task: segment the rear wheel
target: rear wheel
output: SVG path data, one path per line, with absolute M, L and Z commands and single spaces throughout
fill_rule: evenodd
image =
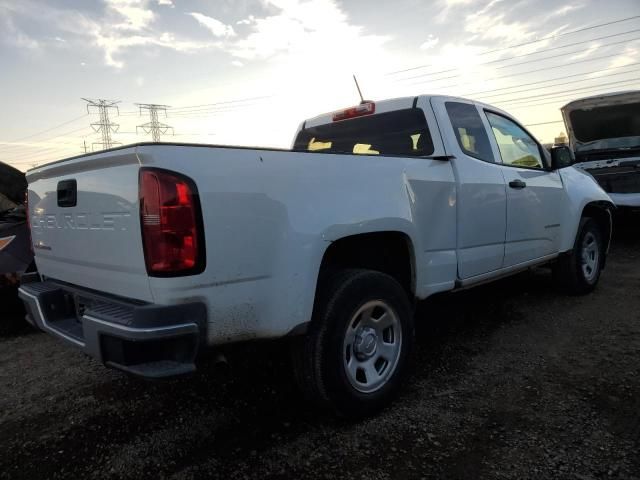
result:
M 388 404 L 397 393 L 405 370 L 414 335 L 412 310 L 406 293 L 396 280 L 383 273 L 365 270 L 346 270 L 335 275 L 321 286 L 312 323 L 306 336 L 297 340 L 293 348 L 296 377 L 301 388 L 310 399 L 328 406 L 343 416 L 357 418 L 373 414 Z
M 572 294 L 585 294 L 591 292 L 595 287 L 599 279 L 604 261 L 604 244 L 601 230 L 597 222 L 593 218 L 584 217 L 581 221 L 573 249 L 570 253 L 559 260 L 554 270 L 554 276 L 558 285 L 565 290 Z

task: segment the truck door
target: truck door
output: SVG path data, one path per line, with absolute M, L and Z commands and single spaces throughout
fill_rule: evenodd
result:
M 507 227 L 505 249 L 504 268 L 557 253 L 559 249 L 561 227 L 562 209 L 564 202 L 564 190 L 558 171 L 548 171 L 543 149 L 533 137 L 514 121 L 503 114 L 484 110 L 492 132 L 493 139 L 502 163 L 502 169 L 507 187 Z
M 467 279 L 501 269 L 503 263 L 506 229 L 506 188 L 501 165 L 495 163 L 495 159 L 485 124 L 481 117 L 481 112 L 474 103 L 458 99 L 438 97 L 431 100 L 438 117 L 447 153 L 453 156 L 452 162 L 457 184 L 457 243 L 458 275 L 460 279 Z

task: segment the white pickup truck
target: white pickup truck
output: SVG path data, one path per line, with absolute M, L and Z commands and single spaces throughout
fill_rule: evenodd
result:
M 30 322 L 112 367 L 145 377 L 164 377 L 193 371 L 198 350 L 241 341 L 290 337 L 295 376 L 306 395 L 344 415 L 360 416 L 374 412 L 392 400 L 406 368 L 414 333 L 413 301 L 497 279 L 540 264 L 552 263 L 557 281 L 573 294 L 592 291 L 604 265 L 611 232 L 611 200 L 590 176 L 572 167 L 569 148 L 558 147 L 549 154 L 513 117 L 491 106 L 453 97 L 420 96 L 364 103 L 345 110 L 318 116 L 301 123 L 292 150 L 196 145 L 143 143 L 59 161 L 28 171 L 28 200 L 35 258 L 41 278 L 20 288 Z

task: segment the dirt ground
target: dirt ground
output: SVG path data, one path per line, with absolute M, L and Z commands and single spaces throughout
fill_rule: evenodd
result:
M 234 349 L 226 367 L 204 358 L 196 375 L 165 382 L 144 382 L 106 368 L 47 335 L 18 324 L 0 331 L 0 478 L 227 479 L 312 479 L 528 478 L 547 479 L 640 478 L 640 216 L 617 221 L 614 245 L 598 289 L 587 297 L 569 297 L 554 291 L 548 270 L 541 269 L 473 290 L 439 296 L 421 304 L 417 314 L 418 334 L 410 378 L 395 404 L 377 417 L 358 423 L 348 423 L 308 408 L 301 402 L 289 374 L 288 361 L 281 344 L 248 345 Z M 8 325 L 6 310 L 0 324 Z

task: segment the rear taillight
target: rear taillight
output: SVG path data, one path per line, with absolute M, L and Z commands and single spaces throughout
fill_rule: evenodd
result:
M 140 172 L 139 182 L 140 198 L 140 212 L 142 235 L 147 273 L 152 276 L 173 276 L 195 274 L 204 271 L 205 261 L 204 236 L 200 208 L 196 186 L 190 179 L 176 173 L 159 169 L 143 168 Z

